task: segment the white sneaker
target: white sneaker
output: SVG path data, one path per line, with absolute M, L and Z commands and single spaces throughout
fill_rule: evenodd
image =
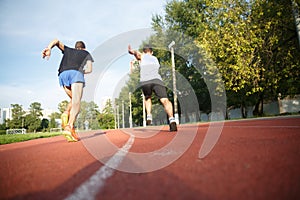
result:
M 152 123 L 152 115 L 147 115 L 146 125 L 151 125 Z

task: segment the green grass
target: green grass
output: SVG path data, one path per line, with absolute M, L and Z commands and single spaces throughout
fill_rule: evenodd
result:
M 37 133 L 19 134 L 14 134 L 0 135 L 0 145 L 4 144 L 8 144 L 12 143 L 25 141 L 35 139 L 42 138 L 46 138 L 56 136 L 62 134 L 59 132 L 53 132 L 49 133 Z

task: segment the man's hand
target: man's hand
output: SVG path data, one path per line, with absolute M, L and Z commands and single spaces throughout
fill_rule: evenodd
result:
M 46 48 L 42 51 L 42 56 L 43 60 L 45 58 L 48 60 L 51 54 L 51 49 L 49 49 L 48 47 Z
M 134 54 L 134 49 L 133 51 L 130 45 L 128 45 L 128 53 L 133 54 Z
M 128 53 L 129 53 L 135 56 L 137 60 L 141 60 L 142 55 L 141 54 L 141 53 L 135 50 L 132 50 L 130 45 L 128 45 Z

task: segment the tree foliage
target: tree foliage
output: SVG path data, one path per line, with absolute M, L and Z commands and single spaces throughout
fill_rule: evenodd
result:
M 41 122 L 42 122 L 41 118 L 43 115 L 42 116 L 42 111 L 41 104 L 37 102 L 33 102 L 30 106 L 29 109 L 29 113 L 25 118 L 26 126 L 29 130 L 30 131 L 36 132 L 40 127 L 41 129 Z
M 60 119 L 60 113 L 56 112 L 52 113 L 51 113 L 49 117 L 50 118 L 49 125 L 48 127 L 51 128 L 57 128 L 58 124 L 56 123 L 55 119 Z
M 42 125 L 42 111 L 41 104 L 37 102 L 33 102 L 30 106 L 29 109 L 29 113 L 27 113 L 23 110 L 22 105 L 17 104 L 13 104 L 11 105 L 12 109 L 12 118 L 11 120 L 7 120 L 8 128 L 13 129 L 17 129 L 24 128 L 28 129 L 29 132 L 37 132 L 35 131 L 40 130 L 43 128 L 47 128 L 48 124 L 44 120 Z
M 97 118 L 99 113 L 97 104 L 96 103 L 92 101 L 90 102 L 82 101 L 81 104 L 80 112 L 77 118 L 76 123 L 77 128 L 83 130 L 87 127 L 85 126 L 88 125 L 88 128 L 94 130 L 98 129 L 99 128 Z
M 69 103 L 67 100 L 63 100 L 63 101 L 59 103 L 58 107 L 58 111 L 59 110 L 61 114 L 66 110 Z
M 99 127 L 102 129 L 111 129 L 115 128 L 115 122 L 114 117 L 115 119 L 113 105 L 112 106 L 112 101 L 109 99 L 106 103 L 104 108 L 101 113 L 98 114 L 98 119 Z
M 196 45 L 214 62 L 222 76 L 227 94 L 228 100 L 228 106 L 239 106 L 244 107 L 248 105 L 252 105 L 256 103 L 262 105 L 264 99 L 269 100 L 276 99 L 279 93 L 284 96 L 297 94 L 300 92 L 299 85 L 299 74 L 300 70 L 298 42 L 292 10 L 292 2 L 284 0 L 269 1 L 265 0 L 245 0 L 241 1 L 229 0 L 188 0 L 178 1 L 174 0 L 167 3 L 165 16 L 157 16 L 153 17 L 153 28 L 156 32 L 157 36 L 161 35 L 164 30 L 173 30 L 184 34 L 193 37 Z M 202 77 L 186 64 L 178 64 L 178 71 L 184 75 L 191 84 L 194 82 L 199 83 L 202 81 Z M 207 95 L 204 102 L 199 98 L 201 94 L 208 94 L 194 84 L 193 86 L 198 98 L 200 109 L 204 109 L 203 103 L 208 102 Z M 156 39 L 160 43 L 167 38 L 162 37 L 158 40 L 158 36 Z M 257 109 L 258 114 L 263 113 L 262 109 Z M 198 58 L 191 54 L 191 60 Z M 187 50 L 189 47 L 182 47 Z
M 11 104 L 12 112 L 12 118 L 11 120 L 7 120 L 8 127 L 7 125 L 7 127 L 11 129 L 23 128 L 24 126 L 24 118 L 25 112 L 22 107 L 22 105 L 16 104 Z

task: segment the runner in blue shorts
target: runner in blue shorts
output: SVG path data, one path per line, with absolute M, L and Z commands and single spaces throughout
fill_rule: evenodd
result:
M 76 42 L 75 48 L 71 48 L 65 45 L 60 41 L 56 39 L 52 40 L 47 47 L 42 52 L 42 57 L 45 58 L 45 57 L 49 58 L 51 54 L 51 49 L 55 46 L 59 48 L 62 51 L 63 55 L 58 72 L 59 80 L 60 85 L 63 87 L 66 93 L 71 99 L 68 105 L 66 111 L 62 115 L 62 126 L 65 130 L 63 132 L 68 141 L 78 141 L 79 139 L 75 131 L 74 124 L 79 113 L 80 109 L 80 104 L 82 96 L 83 88 L 85 84 L 84 75 L 92 72 L 92 62 L 94 62 L 93 58 L 89 52 L 85 50 L 85 46 L 84 42 L 80 41 Z
M 83 83 L 83 87 L 85 84 L 84 74 L 76 70 L 66 70 L 68 71 L 63 71 L 59 76 L 59 80 L 60 86 L 64 87 L 65 86 L 69 87 L 74 83 Z

